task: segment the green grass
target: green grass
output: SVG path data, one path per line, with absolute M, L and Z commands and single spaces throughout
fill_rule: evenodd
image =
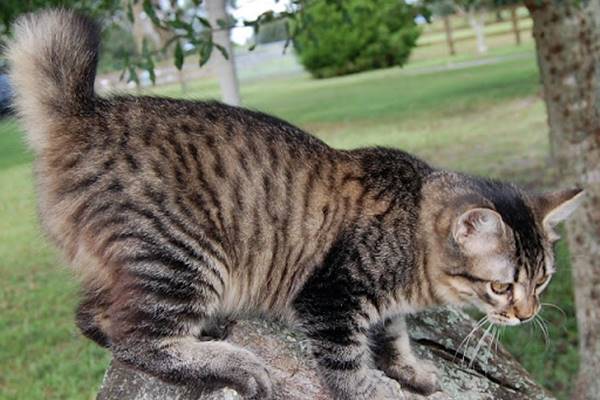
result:
M 249 107 L 275 114 L 315 133 L 333 146 L 347 148 L 376 144 L 403 148 L 424 157 L 436 165 L 496 177 L 507 178 L 539 187 L 552 181 L 546 158 L 548 150 L 544 105 L 537 96 L 539 89 L 534 55 L 526 59 L 455 71 L 424 74 L 417 69 L 392 69 L 321 81 L 311 80 L 304 76 L 250 82 L 241 88 L 245 104 Z M 77 332 L 72 318 L 77 288 L 68 271 L 41 234 L 36 216 L 30 157 L 24 150 L 16 124 L 10 120 L 0 123 L 0 265 L 0 279 L 3 287 L 0 293 L 0 399 L 91 399 L 99 386 L 109 355 L 81 337 Z M 563 245 L 558 247 L 559 275 L 551 285 L 545 300 L 560 305 L 566 312 L 565 319 L 559 313 L 548 311 L 543 314 L 551 323 L 552 343 L 545 349 L 540 333 L 529 333 L 528 327 L 506 330 L 504 341 L 536 378 L 562 398 L 566 398 L 577 361 L 576 329 L 567 251 Z M 201 98 L 216 97 L 219 91 L 213 81 L 190 82 L 188 97 Z M 180 96 L 176 86 L 153 89 L 158 94 Z
M 2 285 L 0 293 L 0 362 L 2 369 L 0 376 L 0 399 L 91 399 L 97 390 L 102 374 L 109 358 L 107 354 L 81 337 L 74 326 L 72 316 L 76 298 L 76 287 L 70 275 L 40 233 L 35 208 L 31 166 L 27 161 L 29 157 L 21 147 L 13 147 L 17 150 L 12 156 L 2 160 L 0 171 L 0 278 Z M 0 146 L 2 150 L 19 143 L 14 123 L 9 122 L 0 124 Z

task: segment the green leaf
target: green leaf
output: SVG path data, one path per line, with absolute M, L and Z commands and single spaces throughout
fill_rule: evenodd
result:
M 144 11 L 152 21 L 154 25 L 160 26 L 161 24 L 160 20 L 159 19 L 156 14 L 156 11 L 151 1 L 149 0 L 144 0 L 143 3 L 143 9 Z
M 210 23 L 207 19 L 200 16 L 196 16 L 196 17 L 201 24 L 205 27 L 211 29 L 209 28 L 213 28 L 212 27 Z
M 184 62 L 184 54 L 180 41 L 177 41 L 174 54 L 175 60 L 175 65 L 178 70 L 181 70 Z
M 228 25 L 227 21 L 226 21 L 222 19 L 217 19 L 217 25 L 222 29 L 228 29 Z
M 192 25 L 186 22 L 181 20 L 177 17 L 177 19 L 169 21 L 168 20 L 168 25 L 173 28 L 176 29 L 181 29 L 186 30 L 188 34 L 189 34 L 193 33 L 193 29 Z
M 223 56 L 227 61 L 229 59 L 229 55 L 228 52 L 223 46 L 216 43 L 213 43 L 213 44 Z
M 205 41 L 201 43 L 199 50 L 199 65 L 202 66 L 206 64 L 210 58 L 213 48 L 213 42 L 211 41 Z

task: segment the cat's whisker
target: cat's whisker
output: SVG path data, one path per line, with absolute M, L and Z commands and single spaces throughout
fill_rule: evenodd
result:
M 500 337 L 501 329 L 500 327 L 496 327 L 496 340 L 494 353 L 498 353 L 498 348 Z
M 470 361 L 468 365 L 469 369 L 471 367 L 475 361 L 481 347 L 481 345 L 486 338 L 489 334 L 490 329 L 493 327 L 493 324 L 490 322 L 489 326 L 488 326 L 479 340 Z
M 469 345 L 477 330 L 479 330 L 480 327 L 476 327 L 465 339 L 466 339 L 466 342 L 464 346 L 464 351 L 462 352 L 462 356 L 461 363 L 464 364 L 465 360 L 465 358 L 469 358 L 467 356 L 469 349 Z
M 460 353 L 461 347 L 462 349 L 464 345 L 465 352 L 464 350 L 461 362 L 462 363 L 464 363 L 465 358 L 468 351 L 468 346 L 470 342 L 471 339 L 477 330 L 478 330 L 488 321 L 488 317 L 484 316 L 479 320 L 477 322 L 471 331 L 467 335 L 459 345 L 455 353 L 455 356 Z
M 550 303 L 541 303 L 542 306 L 545 306 L 553 308 L 557 310 L 562 314 L 565 319 L 567 318 L 567 315 L 565 311 L 560 307 L 554 304 Z
M 465 350 L 462 354 L 462 358 L 461 363 L 463 363 L 465 359 L 466 355 L 466 350 L 468 350 L 468 345 L 473 334 L 480 328 L 477 324 L 465 337 L 459 345 L 455 352 L 455 356 L 460 353 L 463 346 Z
M 568 330 L 566 326 L 566 324 L 568 317 L 567 313 L 560 307 L 552 303 L 541 303 L 542 306 L 547 306 L 555 309 L 560 312 L 561 316 L 562 314 L 562 319 L 559 326 L 564 332 L 568 332 Z M 543 320 L 547 323 L 545 319 Z
M 548 348 L 549 342 L 548 333 L 546 329 L 542 323 L 539 317 L 536 315 L 537 316 L 533 319 L 537 327 L 538 326 L 543 335 L 545 344 L 545 350 L 549 349 Z
M 544 327 L 546 332 L 546 334 L 549 340 L 550 340 L 550 332 L 547 320 L 546 320 L 541 316 L 539 316 L 540 320 Z
M 489 343 L 489 349 L 490 353 L 494 352 L 494 353 L 496 352 L 491 349 L 494 347 L 494 343 L 495 343 L 498 331 L 498 327 L 496 325 L 492 325 L 492 331 L 491 329 L 492 337 Z M 497 349 L 497 346 L 496 347 Z
M 506 329 L 505 325 L 504 327 L 503 325 L 501 328 L 500 336 L 499 334 L 499 338 L 501 341 L 502 336 L 504 333 Z
M 481 319 L 477 321 L 475 325 L 472 329 L 465 337 L 461 342 L 458 347 L 456 351 L 456 353 L 458 353 L 465 343 L 478 328 L 486 321 L 487 317 L 488 316 L 485 316 L 481 318 Z

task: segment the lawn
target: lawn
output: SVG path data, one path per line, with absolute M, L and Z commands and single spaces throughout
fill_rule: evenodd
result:
M 538 77 L 534 56 L 497 64 L 443 72 L 421 73 L 418 68 L 384 70 L 318 82 L 302 76 L 256 81 L 243 85 L 242 92 L 246 106 L 271 113 L 297 124 L 316 134 L 335 147 L 350 148 L 375 144 L 402 148 L 420 155 L 438 166 L 514 180 L 529 186 L 542 187 L 552 183 L 552 172 L 547 163 L 548 148 L 544 106 L 539 97 Z M 2 286 L 0 293 L 0 399 L 89 399 L 94 397 L 110 355 L 80 337 L 71 318 L 77 295 L 76 286 L 63 264 L 41 235 L 36 216 L 30 157 L 22 145 L 18 127 L 14 121 L 0 122 L 0 279 Z M 506 330 L 502 339 L 539 381 L 562 398 L 566 398 L 577 363 L 576 327 L 567 250 L 564 246 L 558 246 L 559 271 L 544 300 L 561 305 L 567 316 L 549 309 L 542 314 L 550 323 L 551 342 L 546 347 L 540 333 L 527 327 Z M 203 98 L 216 96 L 218 92 L 214 82 L 192 82 L 185 97 Z M 156 94 L 180 96 L 178 87 L 154 88 Z

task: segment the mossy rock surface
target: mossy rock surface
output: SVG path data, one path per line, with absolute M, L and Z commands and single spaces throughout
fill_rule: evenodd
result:
M 426 312 L 409 318 L 408 322 L 414 349 L 420 357 L 433 361 L 439 368 L 443 392 L 426 397 L 406 391 L 406 400 L 519 400 L 523 399 L 540 400 L 554 400 L 552 396 L 534 382 L 529 375 L 507 351 L 491 342 L 491 334 L 485 337 L 480 329 L 474 334 L 467 354 L 457 353 L 458 348 L 474 326 L 474 321 L 461 312 L 452 309 Z M 332 400 L 319 382 L 313 362 L 309 355 L 307 341 L 301 336 L 281 326 L 261 321 L 239 321 L 232 327 L 226 340 L 252 350 L 261 357 L 271 367 L 275 388 L 276 400 Z M 117 362 L 113 362 L 107 371 L 98 400 L 237 400 L 242 398 L 234 391 L 227 388 L 211 391 L 169 385 L 145 374 L 132 370 Z M 473 358 L 474 348 L 480 343 L 477 355 Z

